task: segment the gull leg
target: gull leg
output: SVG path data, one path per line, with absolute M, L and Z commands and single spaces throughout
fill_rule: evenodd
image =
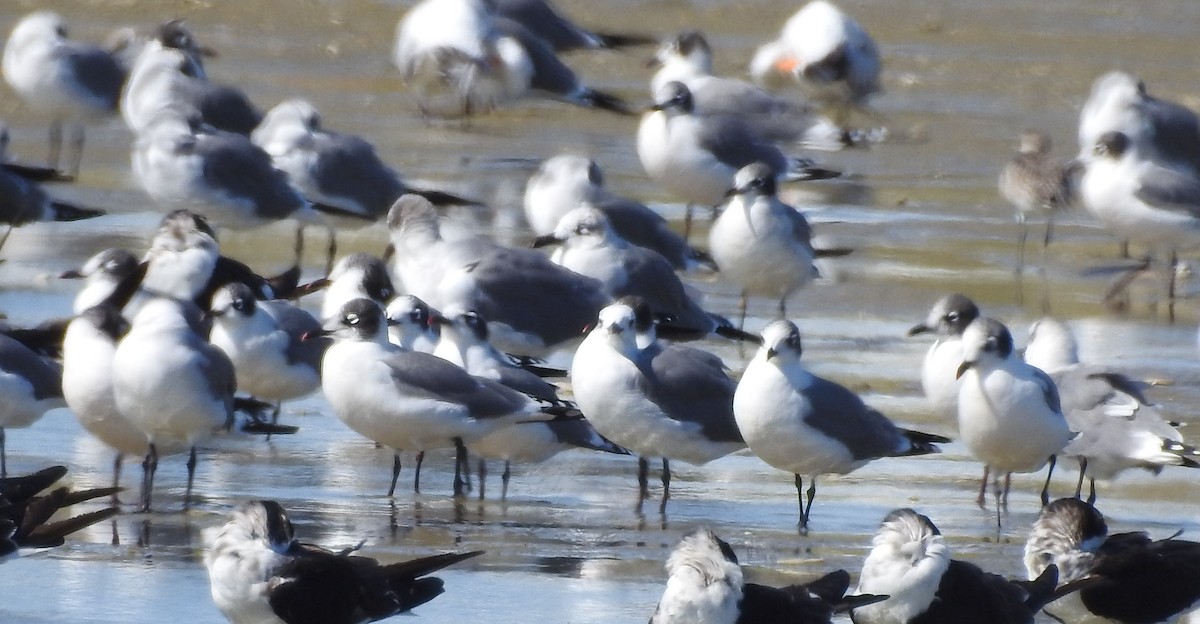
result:
M 506 459 L 504 472 L 502 474 L 502 500 L 506 500 L 508 487 L 511 474 L 511 462 Z
M 644 499 L 648 497 L 648 484 L 649 462 L 643 457 L 638 457 L 638 480 L 639 488 L 638 501 L 637 505 L 639 510 Z
M 7 477 L 6 454 L 5 444 L 6 440 L 6 435 L 3 427 L 0 427 L 0 478 Z
M 393 458 L 392 477 L 389 489 L 387 493 L 387 497 L 393 497 L 397 482 L 401 469 L 401 458 L 399 452 L 394 452 Z
M 423 449 L 416 454 L 416 460 L 414 482 L 414 493 L 420 493 L 420 475 L 425 453 Z
M 683 235 L 685 242 L 689 242 L 692 227 L 693 213 L 694 206 L 689 202 L 685 209 L 684 234 Z
M 1085 477 L 1087 466 L 1087 459 L 1083 456 L 1078 458 L 1080 472 L 1074 496 L 1077 500 L 1081 498 L 1082 486 Z
M 480 457 L 478 463 L 478 472 L 479 490 L 478 499 L 482 501 L 485 497 L 485 483 L 487 472 L 486 462 L 484 458 Z
M 153 479 L 157 468 L 158 460 L 156 445 L 152 443 L 149 446 L 148 453 L 144 461 L 143 466 L 142 512 L 149 512 L 151 507 Z
M 1001 527 L 1001 507 L 1002 491 L 1001 478 L 997 475 L 993 480 L 993 485 L 995 500 L 995 512 L 997 533 L 999 534 Z
M 464 495 L 465 491 L 465 482 L 462 475 L 463 468 L 466 463 L 466 449 L 460 437 L 454 439 L 456 456 L 455 467 L 455 473 L 453 487 L 453 493 L 455 497 L 460 497 Z
M 1087 500 L 1089 505 L 1094 505 L 1097 497 L 1096 492 L 1096 484 L 1095 479 L 1089 479 L 1089 496 Z
M 122 469 L 123 454 L 117 453 L 114 460 L 114 474 L 112 487 L 116 488 L 119 487 L 120 477 Z M 114 491 L 111 498 L 111 501 L 114 506 L 120 504 L 118 493 Z
M 1056 465 L 1056 454 L 1049 457 L 1049 467 L 1046 480 L 1041 493 L 1041 502 L 1043 507 L 1047 506 L 1050 500 L 1049 495 L 1049 487 L 1052 474 Z
M 63 122 L 57 119 L 51 123 L 49 130 L 49 150 L 47 160 L 48 166 L 52 169 L 57 170 L 60 158 L 63 134 Z
M 1174 322 L 1174 310 L 1176 299 L 1176 291 L 1178 275 L 1177 276 L 1178 262 L 1177 253 L 1173 250 L 1171 251 L 1169 264 L 1168 301 L 1168 313 L 1169 321 Z
M 1008 508 L 1008 503 L 1009 493 L 1011 489 L 1011 473 L 1006 473 L 1004 479 L 1004 484 L 1002 502 L 1003 507 L 1006 512 Z
M 73 177 L 77 177 L 81 166 L 82 154 L 85 138 L 85 130 L 82 123 L 77 123 L 72 125 L 70 143 L 72 150 L 71 168 L 68 173 Z
M 192 446 L 189 452 L 189 457 L 186 464 L 188 474 L 187 485 L 185 491 L 184 509 L 187 510 L 190 504 L 197 460 L 196 446 Z
M 304 225 L 299 223 L 297 224 L 294 247 L 294 266 L 301 266 L 303 254 L 304 242 Z
M 1023 272 L 1025 261 L 1025 252 L 1028 230 L 1027 217 L 1023 211 L 1018 211 L 1017 215 L 1018 229 L 1018 247 L 1017 262 L 1015 270 L 1015 274 L 1020 276 Z
M 669 465 L 669 461 L 666 457 L 662 457 L 662 467 L 661 480 L 663 487 L 663 493 L 660 505 L 660 513 L 665 513 L 666 504 L 670 497 L 670 489 L 671 475 Z
M 977 505 L 982 509 L 986 509 L 986 494 L 989 476 L 990 476 L 990 466 L 985 465 L 984 472 L 980 482 L 979 492 L 976 501 Z
M 811 509 L 815 498 L 816 490 L 816 477 L 814 476 L 810 478 L 810 485 L 806 493 L 807 495 L 807 503 L 804 512 L 803 522 L 806 529 L 807 530 L 808 525 L 811 513 Z
M 325 275 L 329 275 L 332 271 L 337 253 L 337 248 L 336 233 L 332 226 L 327 228 L 329 239 L 329 243 L 327 253 L 327 258 L 325 270 Z

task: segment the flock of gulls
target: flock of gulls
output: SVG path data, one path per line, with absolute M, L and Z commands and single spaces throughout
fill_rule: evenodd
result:
M 594 33 L 577 26 L 541 0 L 423 0 L 401 17 L 392 59 L 428 119 L 470 117 L 529 98 L 548 98 L 617 115 L 638 115 L 621 97 L 590 87 L 558 55 L 569 50 L 657 44 L 652 107 L 637 121 L 636 150 L 647 175 L 690 208 L 683 237 L 648 206 L 607 189 L 598 164 L 576 153 L 551 157 L 528 181 L 524 209 L 538 249 L 508 247 L 479 235 L 443 235 L 439 207 L 479 203 L 446 191 L 411 187 L 364 139 L 327 129 L 311 103 L 293 98 L 263 113 L 239 89 L 209 80 L 204 61 L 213 54 L 179 21 L 121 33 L 110 49 L 70 40 L 60 15 L 38 10 L 17 22 L 3 47 L 3 79 L 26 104 L 53 115 L 48 166 L 23 164 L 6 156 L 7 134 L 0 141 L 0 216 L 13 228 L 32 221 L 85 219 L 102 212 L 56 200 L 41 184 L 69 182 L 79 171 L 86 122 L 119 114 L 132 133 L 132 174 L 165 215 L 145 252 L 106 249 L 66 277 L 82 278 L 73 317 L 0 333 L 0 473 L 7 431 L 32 426 L 48 410 L 67 405 L 87 431 L 115 451 L 113 486 L 77 492 L 53 487 L 66 468 L 0 479 L 0 554 L 61 544 L 71 531 L 115 515 L 123 458 L 143 458 L 138 511 L 150 512 L 159 458 L 187 455 L 189 501 L 200 447 L 233 428 L 270 436 L 297 432 L 279 419 L 282 403 L 320 391 L 345 426 L 394 453 L 390 496 L 396 490 L 403 453 L 415 453 L 414 491 L 426 452 L 455 449 L 454 496 L 467 496 L 475 453 L 482 497 L 485 461 L 504 461 L 504 497 L 512 465 L 540 461 L 571 447 L 638 457 L 638 509 L 649 496 L 651 460 L 661 460 L 661 511 L 669 504 L 671 459 L 699 465 L 744 449 L 795 478 L 800 532 L 808 533 L 818 478 L 852 472 L 877 458 L 936 454 L 949 437 L 901 428 L 846 387 L 805 370 L 801 332 L 787 317 L 791 295 L 821 276 L 813 261 L 853 252 L 814 246 L 809 221 L 778 196 L 780 185 L 839 176 L 812 159 L 793 157 L 800 148 L 838 149 L 887 140 L 887 130 L 850 127 L 879 89 L 880 55 L 866 31 L 829 1 L 803 5 L 750 62 L 751 82 L 712 74 L 712 49 L 702 33 L 690 30 L 661 42 L 639 35 Z M 651 623 L 824 622 L 843 612 L 859 623 L 1030 622 L 1041 609 L 1066 622 L 1159 622 L 1184 617 L 1200 598 L 1200 544 L 1133 533 L 1108 535 L 1094 485 L 1131 468 L 1199 467 L 1200 456 L 1144 395 L 1146 384 L 1105 367 L 1081 363 L 1069 327 L 1051 317 L 1038 321 L 1022 358 L 1010 330 L 961 294 L 940 299 L 910 334 L 935 333 L 920 378 L 932 409 L 985 467 L 978 503 L 993 483 L 998 526 L 1011 473 L 1052 472 L 1058 456 L 1080 463 L 1076 497 L 1050 501 L 1046 490 L 1024 554 L 1028 580 L 1009 580 L 954 558 L 932 520 L 909 508 L 884 517 L 853 592 L 849 573 L 839 570 L 808 584 L 778 588 L 746 583 L 732 547 L 705 528 L 686 534 L 666 563 L 669 579 Z M 1097 79 L 1079 119 L 1080 156 L 1069 163 L 1054 161 L 1044 132 L 1022 133 L 1019 152 L 1000 174 L 999 191 L 1018 209 L 1023 257 L 1027 216 L 1046 219 L 1046 246 L 1057 210 L 1081 204 L 1110 230 L 1169 258 L 1196 241 L 1200 224 L 1200 124 L 1191 110 L 1152 96 L 1136 77 L 1115 71 Z M 216 530 L 205 556 L 215 605 L 233 622 L 366 622 L 408 611 L 444 592 L 433 572 L 483 553 L 449 553 L 392 564 L 299 542 L 285 510 L 274 501 L 246 501 Z M 297 222 L 295 268 L 265 277 L 220 252 L 216 231 L 283 221 Z M 714 271 L 742 293 L 739 319 L 712 314 L 680 275 Z M 391 234 L 387 257 L 337 254 L 335 232 L 383 221 Z M 307 226 L 330 232 L 326 277 L 301 284 L 299 266 Z M 701 340 L 741 340 L 757 351 L 734 376 Z M 779 317 L 752 334 L 744 325 L 751 300 L 777 306 Z M 706 244 L 691 245 L 692 206 L 715 214 Z M 113 507 L 54 521 L 60 508 L 112 496 Z M 546 365 L 548 353 L 575 349 L 569 371 Z M 320 296 L 319 318 L 293 302 Z

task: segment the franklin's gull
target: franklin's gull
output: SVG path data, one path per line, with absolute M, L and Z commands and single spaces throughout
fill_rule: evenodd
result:
M 6 429 L 29 427 L 48 411 L 65 405 L 62 390 L 62 372 L 60 367 L 9 336 L 0 334 L 0 478 L 7 475 L 7 465 L 5 447 Z
M 635 34 L 597 32 L 584 29 L 566 18 L 552 7 L 547 0 L 492 0 L 496 14 L 519 23 L 548 44 L 556 51 L 562 51 L 576 49 L 613 49 L 622 47 L 653 44 L 653 38 Z
M 751 451 L 769 465 L 793 474 L 800 505 L 800 531 L 807 534 L 810 513 L 816 490 L 816 477 L 827 474 L 846 474 L 878 458 L 929 454 L 940 451 L 934 444 L 948 442 L 944 437 L 898 428 L 885 416 L 867 405 L 848 388 L 810 373 L 801 364 L 801 337 L 795 323 L 777 319 L 762 330 L 762 345 L 748 365 L 739 382 L 733 400 L 733 410 L 738 427 Z M 805 506 L 802 477 L 811 477 Z

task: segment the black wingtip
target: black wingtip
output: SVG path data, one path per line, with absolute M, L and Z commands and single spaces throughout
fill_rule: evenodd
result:
M 111 507 L 63 520 L 42 525 L 33 530 L 29 534 L 17 541 L 21 546 L 30 548 L 51 547 L 63 544 L 66 536 L 87 527 L 110 518 L 118 514 L 119 510 L 115 507 Z
M 882 602 L 889 599 L 890 595 L 860 594 L 861 595 L 846 596 L 834 604 L 834 613 L 845 613 L 861 607 Z
M 105 215 L 106 213 L 104 210 L 81 207 L 61 202 L 55 201 L 50 203 L 54 211 L 53 220 L 57 222 L 68 222 L 88 219 Z
M 454 194 L 442 191 L 426 189 L 416 189 L 410 188 L 408 192 L 421 196 L 436 206 L 486 206 L 484 202 L 459 196 Z
M 850 581 L 850 574 L 845 570 L 840 569 L 829 573 L 807 584 L 807 590 L 829 604 L 835 604 L 842 599 L 849 587 Z
M 941 453 L 940 448 L 934 445 L 948 443 L 952 440 L 944 436 L 906 429 L 900 429 L 901 433 L 908 439 L 911 444 L 910 449 L 902 454 L 906 456 Z
M 580 99 L 584 105 L 626 116 L 635 116 L 639 114 L 632 109 L 621 99 L 617 96 L 593 89 L 587 89 Z
M 756 344 L 761 344 L 762 341 L 760 336 L 756 335 L 734 327 L 730 325 L 718 325 L 714 331 L 717 335 L 734 340 Z
M 814 258 L 822 258 L 843 257 L 851 254 L 855 251 L 850 248 L 823 248 L 819 249 L 814 249 Z
M 50 167 L 31 165 L 11 162 L 7 162 L 2 165 L 4 169 L 26 180 L 37 182 L 74 182 L 76 178 L 72 175 L 54 168 Z
M 24 476 L 0 478 L 0 495 L 10 503 L 14 504 L 25 501 L 49 487 L 66 475 L 68 470 L 65 466 L 55 465 Z
M 616 33 L 594 33 L 596 38 L 600 43 L 602 48 L 612 49 L 641 46 L 654 45 L 658 43 L 657 38 L 645 35 L 638 34 Z

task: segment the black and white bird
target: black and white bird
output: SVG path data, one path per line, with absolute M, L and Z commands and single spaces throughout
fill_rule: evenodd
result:
M 73 302 L 73 313 L 78 314 L 106 300 L 115 292 L 122 281 L 134 274 L 138 267 L 139 261 L 132 252 L 121 248 L 107 248 L 90 257 L 79 269 L 71 269 L 60 274 L 60 279 L 84 279 L 82 288 L 77 292 Z
M 877 46 L 867 31 L 853 19 L 832 3 L 824 0 L 814 0 L 799 9 L 784 25 L 778 38 L 760 47 L 751 61 L 750 72 L 760 82 L 776 85 L 789 79 L 797 82 L 810 98 L 833 108 L 844 119 L 851 107 L 862 107 L 870 97 L 881 90 L 879 79 L 882 65 Z
M 0 563 L 16 555 L 21 548 L 46 548 L 59 546 L 65 543 L 65 537 L 76 531 L 114 516 L 120 511 L 114 506 L 59 520 L 51 520 L 62 508 L 91 500 L 116 495 L 118 488 L 101 488 L 73 491 L 64 486 L 45 492 L 66 475 L 68 469 L 63 466 L 52 466 L 28 475 L 0 478 Z
M 955 375 L 962 380 L 959 395 L 958 419 L 959 435 L 972 455 L 984 463 L 994 474 L 998 524 L 1002 497 L 1000 476 L 1015 472 L 1036 472 L 1049 463 L 1047 479 L 1041 495 L 1043 504 L 1048 503 L 1048 488 L 1056 457 L 1074 436 L 1062 412 L 1058 390 L 1053 380 L 1043 371 L 1022 361 L 1014 352 L 1013 339 L 1008 329 L 999 321 L 981 317 L 970 324 L 962 335 L 963 359 Z
M 62 370 L 58 364 L 45 358 L 13 338 L 0 334 L 0 478 L 7 475 L 7 462 L 5 445 L 7 429 L 26 428 L 39 420 L 48 411 L 65 405 L 62 389 Z
M 1073 185 L 1066 165 L 1051 155 L 1052 144 L 1049 134 L 1039 130 L 1025 130 L 1020 134 L 1018 152 L 1008 162 L 1001 171 L 998 183 L 999 192 L 1016 210 L 1016 216 L 1019 226 L 1017 271 L 1023 270 L 1024 262 L 1024 250 L 1028 231 L 1027 220 L 1030 215 L 1043 215 L 1046 220 L 1045 236 L 1043 240 L 1043 254 L 1051 241 L 1053 222 L 1056 213 L 1068 208 L 1073 199 Z
M 1086 158 L 1104 135 L 1115 132 L 1126 135 L 1137 150 L 1147 158 L 1170 168 L 1182 168 L 1200 175 L 1200 119 L 1194 111 L 1180 104 L 1150 95 L 1143 81 L 1130 74 L 1120 71 L 1111 71 L 1100 76 L 1094 81 L 1088 97 L 1080 112 L 1078 131 L 1080 158 Z
M 845 596 L 851 576 L 844 570 L 835 571 L 808 583 L 792 585 L 780 588 L 745 582 L 743 573 L 732 547 L 707 528 L 698 528 L 686 534 L 672 552 L 665 566 L 669 575 L 666 588 L 649 624 L 757 624 L 767 622 L 786 622 L 796 624 L 827 624 L 835 613 L 844 613 L 857 606 L 879 601 L 887 596 Z
M 208 340 L 228 355 L 235 369 L 238 389 L 258 399 L 275 403 L 272 421 L 277 419 L 282 401 L 295 399 L 311 394 L 320 388 L 320 373 L 323 356 L 330 343 L 328 339 L 302 339 L 307 333 L 320 330 L 322 324 L 309 313 L 285 301 L 258 301 L 251 289 L 241 282 L 224 285 L 213 297 L 210 314 L 214 322 Z
M 433 354 L 440 341 L 440 324 L 435 322 L 435 312 L 422 300 L 412 295 L 397 295 L 386 305 L 385 314 L 387 320 L 389 341 L 407 351 L 417 351 Z
M 1061 621 L 1129 624 L 1159 622 L 1195 622 L 1200 612 L 1200 543 L 1171 538 L 1153 541 L 1144 531 L 1109 535 L 1105 517 L 1090 504 L 1073 498 L 1055 500 L 1042 509 L 1025 545 L 1024 564 L 1029 577 L 1039 576 L 1050 565 L 1058 566 L 1060 582 L 1079 582 L 1084 585 L 1079 591 L 1047 606 L 1045 611 Z
M 762 330 L 762 345 L 743 373 L 733 399 L 733 410 L 738 427 L 751 451 L 769 465 L 793 474 L 800 505 L 799 527 L 802 533 L 807 533 L 811 509 L 816 491 L 816 477 L 827 474 L 847 474 L 878 458 L 929 454 L 939 452 L 935 443 L 949 442 L 945 437 L 899 428 L 878 411 L 866 405 L 857 394 L 843 386 L 808 372 L 801 363 L 801 339 L 798 328 L 791 321 L 781 320 L 770 323 Z M 806 505 L 802 485 L 804 475 L 810 478 Z
M 398 200 L 389 213 L 388 223 L 395 252 L 392 262 L 393 273 L 406 290 L 438 310 L 453 305 L 475 310 L 488 320 L 493 344 L 505 352 L 520 355 L 542 356 L 558 346 L 580 339 L 585 328 L 593 323 L 599 310 L 612 301 L 598 281 L 557 266 L 538 250 L 509 248 L 479 236 L 449 241 L 442 238 L 438 214 L 426 199 L 413 195 L 405 195 Z
M 15 166 L 8 162 L 7 154 L 8 132 L 0 123 L 0 222 L 15 227 L 38 221 L 51 221 L 66 222 L 92 218 L 104 215 L 105 211 L 73 204 L 67 201 L 53 198 L 39 183 L 40 174 L 31 175 L 29 167 Z M 49 173 L 51 180 L 55 174 Z
M 689 246 L 684 238 L 671 229 L 669 222 L 644 204 L 615 194 L 605 186 L 604 175 L 597 162 L 579 154 L 565 153 L 545 160 L 527 182 L 524 197 L 524 211 L 526 219 L 534 233 L 539 236 L 553 233 L 562 217 L 586 202 L 603 212 L 616 232 L 622 237 L 635 245 L 655 251 L 667 258 L 676 270 L 688 270 L 697 266 L 711 266 L 713 261 L 704 253 Z
M 1063 450 L 1063 456 L 1076 458 L 1081 468 L 1075 498 L 1080 496 L 1085 475 L 1090 481 L 1089 504 L 1096 500 L 1096 480 L 1111 480 L 1127 469 L 1140 468 L 1159 474 L 1165 466 L 1200 467 L 1200 450 L 1183 443 L 1183 435 L 1166 420 L 1144 394 L 1146 384 L 1131 378 L 1110 367 L 1080 362 L 1077 343 L 1069 326 L 1057 319 L 1045 317 L 1033 323 L 1024 356 L 1026 362 L 1046 372 L 1055 381 L 1061 400 L 1062 410 L 1072 431 L 1078 434 Z
M 714 334 L 733 339 L 757 342 L 757 337 L 732 326 L 728 320 L 705 310 L 691 295 L 667 259 L 654 251 L 631 244 L 615 231 L 604 212 L 585 203 L 563 216 L 553 233 L 536 239 L 534 247 L 559 244 L 551 258 L 553 262 L 579 274 L 598 280 L 611 298 L 638 297 L 647 303 L 654 314 L 660 318 L 659 333 L 665 337 L 680 339 L 699 339 Z
M 887 594 L 888 600 L 853 609 L 852 620 L 855 624 L 957 624 L 967 622 L 978 624 L 1033 624 L 1035 615 L 1046 604 L 1063 595 L 1055 591 L 1058 579 L 1057 568 L 1047 567 L 1030 581 L 1011 580 L 985 571 L 972 563 L 954 559 L 941 533 L 928 517 L 903 507 L 892 511 L 884 519 L 872 542 L 873 546 L 864 563 L 856 594 Z
M 570 371 L 570 380 L 577 406 L 602 435 L 639 456 L 639 506 L 648 495 L 649 458 L 661 457 L 664 492 L 659 511 L 665 510 L 670 490 L 670 458 L 701 465 L 744 448 L 745 444 L 734 420 L 732 407 L 734 386 L 720 357 L 706 351 L 677 345 L 662 345 L 653 340 L 653 328 L 638 327 L 637 303 L 622 301 L 601 309 L 595 327 L 575 352 Z M 638 334 L 643 328 L 650 333 L 650 343 L 639 347 Z
M 527 396 L 491 380 L 473 376 L 457 366 L 431 354 L 404 351 L 388 342 L 386 321 L 378 303 L 364 299 L 355 299 L 346 304 L 337 316 L 325 320 L 323 332 L 333 336 L 336 342 L 326 351 L 322 367 L 322 389 L 336 416 L 354 431 L 396 452 L 389 495 L 393 493 L 400 468 L 399 451 L 422 451 L 455 447 L 457 456 L 454 493 L 459 496 L 465 492 L 463 474 L 467 469 L 467 445 L 502 428 L 522 421 L 551 419 L 538 402 Z
M 339 258 L 326 278 L 316 282 L 323 282 L 323 294 L 320 315 L 323 320 L 337 315 L 345 304 L 356 298 L 365 298 L 376 302 L 381 306 L 386 306 L 396 295 L 397 291 L 384 261 L 370 254 L 359 252 Z
M 67 38 L 66 22 L 58 13 L 44 10 L 28 14 L 16 24 L 5 45 L 2 63 L 4 79 L 31 109 L 47 112 L 53 119 L 49 135 L 50 150 L 48 161 L 51 169 L 57 169 L 60 158 L 64 123 L 73 122 L 70 141 L 73 152 L 67 173 L 72 176 L 78 175 L 84 141 L 83 122 L 110 117 L 117 112 L 120 93 L 126 74 L 116 57 L 109 51 L 97 46 L 76 42 Z
M 228 522 L 213 532 L 204 560 L 208 572 L 213 602 L 232 624 L 295 624 L 323 622 L 355 624 L 376 621 L 409 611 L 428 602 L 444 592 L 443 580 L 429 575 L 445 567 L 481 555 L 483 551 L 439 554 L 385 565 L 372 558 L 352 554 L 356 547 L 337 552 L 296 540 L 294 527 L 285 510 L 276 501 L 259 500 L 243 503 L 234 509 Z
M 148 450 L 143 466 L 141 510 L 150 511 L 154 478 L 160 456 L 188 451 L 188 478 L 184 501 L 185 508 L 189 507 L 197 460 L 197 447 L 218 429 L 232 425 L 236 378 L 233 365 L 222 350 L 210 344 L 203 338 L 200 309 L 189 301 L 155 296 L 144 302 L 132 321 L 130 330 L 119 343 L 112 360 L 114 397 L 118 411 L 143 432 L 148 442 Z
M 961 382 L 956 376 L 963 359 L 962 334 L 971 323 L 980 316 L 980 308 L 969 298 L 957 292 L 940 299 L 933 305 L 925 321 L 914 326 L 907 333 L 909 337 L 932 332 L 937 337 L 927 352 L 921 368 L 921 383 L 924 394 L 938 416 L 948 426 L 957 427 L 958 399 Z

